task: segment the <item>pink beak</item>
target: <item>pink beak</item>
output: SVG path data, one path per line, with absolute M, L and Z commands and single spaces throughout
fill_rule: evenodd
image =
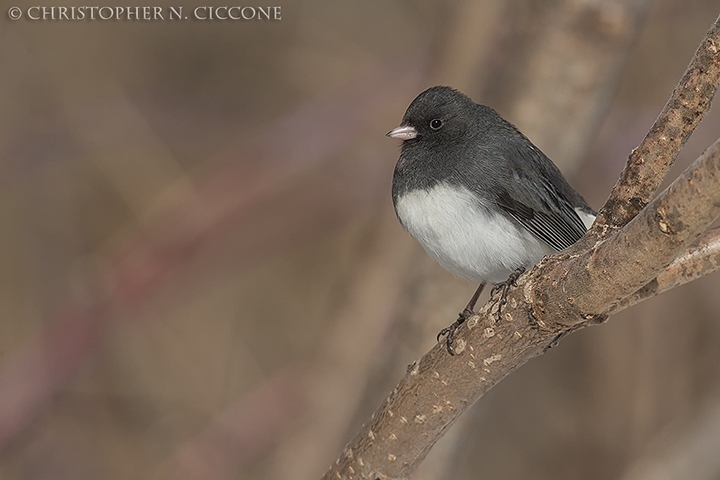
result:
M 402 125 L 385 134 L 389 137 L 404 140 L 408 140 L 413 139 L 417 137 L 417 131 L 413 126 Z

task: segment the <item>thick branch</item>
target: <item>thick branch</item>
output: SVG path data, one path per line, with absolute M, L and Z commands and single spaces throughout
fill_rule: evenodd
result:
M 685 143 L 708 110 L 720 80 L 720 16 L 714 24 L 698 48 L 685 73 L 652 127 L 642 142 L 631 154 L 625 167 L 609 198 L 600 212 L 596 225 L 595 231 L 607 226 L 620 227 L 625 225 L 647 205 L 674 162 Z
M 478 314 L 470 318 L 462 328 L 455 346 L 460 355 L 450 356 L 441 343 L 408 368 L 408 373 L 345 449 L 341 456 L 325 475 L 323 479 L 404 479 L 409 477 L 431 448 L 453 421 L 495 384 L 526 361 L 544 352 L 555 339 L 567 329 L 563 327 L 557 330 L 535 328 L 525 301 L 521 307 L 513 299 L 514 305 L 505 316 L 511 320 L 495 322 L 496 317 L 491 311 L 494 304 L 487 302 Z

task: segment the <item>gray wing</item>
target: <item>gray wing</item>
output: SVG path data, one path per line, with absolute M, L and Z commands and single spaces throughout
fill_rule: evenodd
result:
M 557 251 L 564 250 L 577 241 L 585 234 L 586 228 L 572 205 L 549 183 L 543 179 L 539 183 L 520 178 L 511 188 L 498 190 L 496 200 L 499 207 L 532 233 Z
M 564 250 L 580 239 L 587 231 L 575 208 L 588 212 L 592 211 L 583 198 L 568 184 L 555 164 L 515 127 L 489 107 L 479 106 L 483 113 L 481 117 L 492 119 L 478 126 L 476 150 L 471 153 L 479 160 L 463 174 L 473 177 L 478 194 L 494 201 L 503 213 L 516 221 L 555 250 Z
M 493 144 L 494 153 L 504 158 L 510 167 L 505 173 L 505 178 L 501 185 L 495 184 L 495 198 L 499 207 L 540 239 L 558 251 L 564 250 L 580 239 L 587 231 L 575 208 L 592 211 L 584 199 L 569 185 L 555 164 L 510 123 L 504 121 L 500 128 L 504 129 L 504 141 Z

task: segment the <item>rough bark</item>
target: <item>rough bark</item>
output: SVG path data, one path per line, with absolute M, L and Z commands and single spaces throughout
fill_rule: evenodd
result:
M 607 313 L 614 313 L 636 304 L 645 299 L 662 293 L 666 291 L 712 273 L 720 269 L 720 227 L 716 227 L 705 232 L 683 253 L 679 256 L 653 280 L 631 295 L 625 298 Z

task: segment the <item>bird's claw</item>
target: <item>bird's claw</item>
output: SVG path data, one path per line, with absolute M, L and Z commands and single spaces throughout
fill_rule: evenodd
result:
M 507 280 L 503 282 L 494 285 L 491 291 L 491 296 L 499 292 L 500 292 L 500 297 L 498 301 L 497 320 L 498 322 L 501 318 L 502 309 L 507 303 L 507 297 L 510 287 L 517 287 L 517 280 L 525 271 L 525 267 L 518 267 L 515 271 L 511 273 Z
M 454 334 L 458 327 L 468 319 L 474 312 L 470 309 L 467 308 L 460 313 L 456 321 L 447 327 L 443 328 L 438 334 L 436 339 L 439 344 L 441 338 L 445 336 L 446 349 L 451 356 L 456 354 L 455 350 L 453 346 L 454 338 Z

